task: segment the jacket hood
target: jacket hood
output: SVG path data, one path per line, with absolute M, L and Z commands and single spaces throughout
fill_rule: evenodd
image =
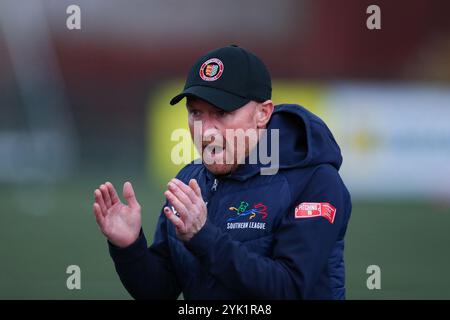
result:
M 285 169 L 309 167 L 324 164 L 330 164 L 338 170 L 342 163 L 342 158 L 341 151 L 331 132 L 324 121 L 300 105 L 290 104 L 282 104 L 276 106 L 267 127 L 268 131 L 267 139 L 268 151 L 266 154 L 271 155 L 272 150 L 270 134 L 272 129 L 279 129 L 279 165 L 276 167 L 281 170 Z M 240 180 L 244 180 L 260 172 L 261 168 L 267 168 L 274 165 L 270 163 L 266 165 L 261 163 L 258 156 L 258 164 L 248 164 L 248 158 L 245 165 L 241 165 L 228 177 Z

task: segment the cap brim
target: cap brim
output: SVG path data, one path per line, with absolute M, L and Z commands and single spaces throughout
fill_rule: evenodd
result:
M 174 105 L 180 101 L 185 97 L 192 96 L 203 100 L 223 110 L 228 111 L 232 111 L 237 109 L 248 103 L 250 99 L 237 96 L 232 94 L 215 88 L 202 86 L 193 86 L 186 89 L 181 93 L 171 99 L 170 104 Z

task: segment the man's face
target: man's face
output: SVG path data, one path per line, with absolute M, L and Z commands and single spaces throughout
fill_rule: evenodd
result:
M 203 162 L 209 171 L 216 175 L 225 175 L 235 170 L 238 165 L 238 161 L 246 157 L 257 142 L 257 138 L 246 138 L 245 148 L 238 148 L 238 141 L 227 141 L 227 136 L 230 137 L 231 130 L 241 129 L 246 130 L 250 129 L 254 131 L 256 136 L 258 127 L 255 115 L 258 103 L 254 101 L 251 101 L 242 107 L 234 111 L 230 112 L 224 111 L 200 99 L 188 97 L 187 101 L 188 119 L 191 136 L 195 142 L 201 142 L 201 145 L 195 145 L 203 157 Z M 201 124 L 202 131 L 194 130 L 194 123 Z M 216 139 L 219 135 L 222 139 Z M 207 156 L 208 161 L 204 161 Z

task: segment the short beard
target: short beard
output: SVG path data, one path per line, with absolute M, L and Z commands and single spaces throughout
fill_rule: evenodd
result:
M 222 176 L 227 175 L 235 171 L 238 166 L 238 164 L 234 163 L 236 164 L 204 164 L 208 171 L 209 171 L 215 175 L 218 176 Z

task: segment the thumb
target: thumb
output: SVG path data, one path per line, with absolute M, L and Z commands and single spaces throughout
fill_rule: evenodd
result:
M 140 208 L 140 206 L 136 199 L 134 191 L 131 183 L 127 181 L 127 182 L 124 183 L 123 190 L 123 195 L 127 202 L 131 208 Z

